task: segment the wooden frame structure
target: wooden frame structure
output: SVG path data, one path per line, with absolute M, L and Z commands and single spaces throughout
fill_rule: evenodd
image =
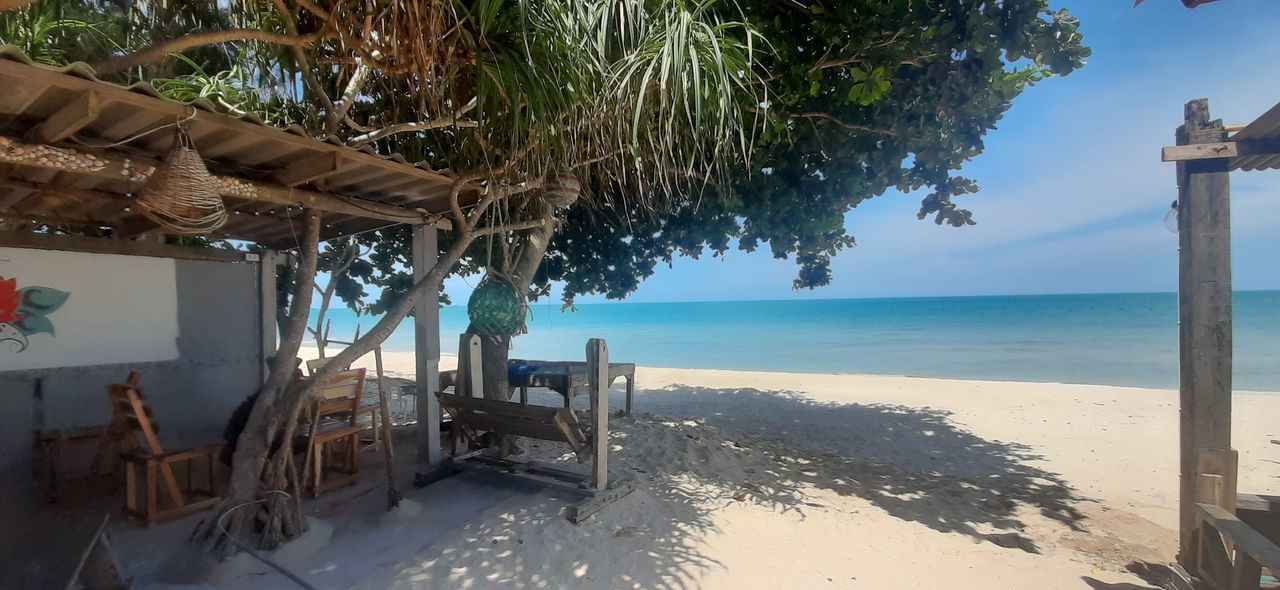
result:
M 223 446 L 222 442 L 178 451 L 166 452 L 159 442 L 158 429 L 151 418 L 153 413 L 138 385 L 136 372 L 130 375 L 129 383 L 109 385 L 107 389 L 113 412 L 111 429 L 128 432 L 125 441 L 133 448 L 122 453 L 125 472 L 125 514 L 150 526 L 172 520 L 210 508 L 221 499 L 217 492 L 217 455 Z M 143 443 L 137 444 L 136 435 L 141 435 Z
M 609 478 L 608 463 L 608 389 L 611 382 L 607 345 L 603 339 L 590 339 L 586 346 L 591 401 L 588 424 L 582 424 L 572 409 L 565 407 L 533 406 L 522 403 L 482 399 L 483 385 L 478 365 L 480 344 L 479 337 L 464 335 L 462 339 L 471 355 L 472 367 L 459 373 L 468 380 L 467 395 L 449 394 L 442 391 L 436 393 L 442 407 L 452 418 L 451 455 L 446 463 L 453 469 L 494 472 L 583 496 L 583 500 L 569 507 L 567 518 L 574 523 L 579 523 L 604 507 L 634 491 L 635 485 L 632 479 Z M 563 466 L 491 455 L 486 448 L 472 449 L 470 443 L 478 443 L 482 432 L 519 436 L 568 443 L 580 462 L 591 461 L 591 470 L 585 473 Z M 429 477 L 418 483 L 425 485 L 436 479 Z
M 1190 573 L 1211 587 L 1227 590 L 1258 588 L 1259 563 L 1280 574 L 1280 549 L 1236 518 L 1236 453 L 1231 448 L 1232 384 L 1232 310 L 1230 193 L 1229 172 L 1280 169 L 1280 103 L 1247 125 L 1229 127 L 1211 118 L 1206 98 L 1186 103 L 1183 124 L 1176 129 L 1176 145 L 1162 148 L 1162 161 L 1175 162 L 1178 191 L 1179 275 L 1180 421 L 1179 560 L 1183 575 Z
M 297 248 L 305 214 L 320 217 L 322 241 L 406 223 L 413 228 L 413 274 L 421 279 L 438 260 L 437 230 L 449 227 L 450 195 L 455 179 L 396 155 L 382 156 L 367 147 L 358 149 L 309 136 L 300 128 L 277 129 L 249 115 L 229 113 L 205 99 L 187 103 L 164 98 L 146 82 L 125 87 L 98 79 L 91 67 L 80 63 L 57 67 L 34 63 L 13 46 L 0 46 L 0 147 L 0 246 L 190 259 L 204 259 L 259 264 L 259 301 L 263 378 L 267 370 L 266 358 L 276 351 L 276 270 L 288 249 Z M 164 230 L 138 211 L 136 195 L 174 141 L 177 121 L 186 126 L 195 149 L 201 154 L 228 211 L 228 222 L 209 237 L 250 241 L 266 248 L 259 254 L 164 244 Z M 430 290 L 418 297 L 414 319 L 417 354 L 417 392 L 438 390 L 439 342 L 438 295 Z M 427 394 L 418 405 L 417 453 L 421 461 L 435 464 L 442 460 L 439 404 Z M 464 210 L 479 201 L 481 188 L 467 185 L 458 196 Z M 86 237 L 55 235 L 41 227 L 72 228 Z

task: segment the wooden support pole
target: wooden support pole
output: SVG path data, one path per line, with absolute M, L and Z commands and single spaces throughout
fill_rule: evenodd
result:
M 441 411 L 436 393 L 440 390 L 439 363 L 440 355 L 439 310 L 438 293 L 430 289 L 415 301 L 414 316 L 416 387 L 418 420 L 417 429 L 417 452 L 419 461 L 434 465 L 443 461 L 440 433 Z M 420 280 L 434 267 L 438 259 L 437 230 L 433 225 L 418 225 L 413 228 L 412 240 L 413 274 L 415 281 Z
M 1178 191 L 1179 271 L 1180 423 L 1180 531 L 1179 562 L 1194 572 L 1197 486 L 1198 480 L 1197 465 L 1201 449 L 1229 449 L 1231 444 L 1232 370 L 1232 298 L 1228 159 L 1219 158 L 1179 162 L 1177 166 Z M 1207 101 L 1202 99 L 1186 103 L 1185 122 L 1176 133 L 1177 145 L 1220 142 L 1227 137 L 1221 121 L 1210 121 Z
M 594 338 L 587 341 L 586 352 L 591 402 L 590 412 L 592 423 L 593 453 L 592 488 L 599 493 L 608 488 L 608 452 L 609 444 L 608 421 L 609 405 L 608 390 L 610 382 L 609 375 L 609 358 L 606 340 Z
M 278 268 L 281 262 L 281 255 L 277 251 L 268 249 L 261 253 L 259 261 L 259 284 L 260 338 L 261 382 L 265 383 L 270 373 L 270 364 L 268 359 L 276 354 L 277 346 L 277 317 L 278 309 L 276 277 Z

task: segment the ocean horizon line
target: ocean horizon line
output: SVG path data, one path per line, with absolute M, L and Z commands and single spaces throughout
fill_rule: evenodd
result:
M 1112 291 L 1106 292 L 1013 293 L 1007 294 L 918 295 L 865 297 L 819 297 L 748 299 L 725 299 L 646 301 L 617 300 L 595 301 L 584 303 L 576 303 L 575 306 L 615 305 L 634 304 L 642 305 L 663 304 L 734 303 L 781 303 L 804 302 L 869 301 L 901 301 L 951 299 L 1018 298 L 1126 295 L 1176 295 L 1178 291 Z M 1280 288 L 1275 289 L 1234 289 L 1232 294 L 1259 293 L 1280 293 Z M 465 304 L 442 305 L 440 309 L 457 309 L 466 308 Z M 337 301 L 338 305 L 331 305 L 329 309 L 351 309 Z M 376 317 L 375 314 L 361 314 L 361 317 Z M 311 311 L 318 311 L 320 307 L 310 307 Z M 534 304 L 543 304 L 541 299 Z

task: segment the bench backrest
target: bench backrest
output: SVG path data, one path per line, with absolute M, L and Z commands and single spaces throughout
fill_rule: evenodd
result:
M 589 439 L 571 409 L 527 405 L 511 402 L 469 397 L 439 392 L 438 397 L 443 407 L 455 421 L 455 426 L 552 441 L 567 442 L 581 459 L 590 456 Z

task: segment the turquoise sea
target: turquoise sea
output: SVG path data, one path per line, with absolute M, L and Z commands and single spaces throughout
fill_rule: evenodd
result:
M 1104 384 L 1173 388 L 1179 383 L 1176 294 L 1149 294 L 1111 294 L 666 303 L 615 303 L 578 305 L 578 312 L 560 313 L 558 301 L 533 304 L 528 334 L 516 338 L 512 358 L 582 360 L 587 338 L 607 338 L 612 360 L 634 362 L 643 366 L 803 372 L 887 374 L 949 378 Z M 1280 292 L 1237 292 L 1234 301 L 1235 386 L 1237 390 L 1280 391 Z M 442 347 L 447 354 L 457 352 L 457 337 L 468 324 L 464 307 L 442 309 Z M 368 328 L 375 318 L 359 317 L 346 308 L 332 311 L 332 338 L 349 338 L 358 323 Z M 406 321 L 386 344 L 386 350 L 413 350 L 412 328 Z

